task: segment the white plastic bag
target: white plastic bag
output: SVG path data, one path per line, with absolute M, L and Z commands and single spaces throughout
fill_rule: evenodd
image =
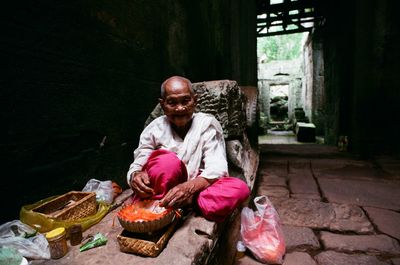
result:
M 96 194 L 96 199 L 99 203 L 101 201 L 106 203 L 110 205 L 113 201 L 114 196 L 113 195 L 113 190 L 112 181 L 110 180 L 104 181 L 100 181 L 96 179 L 90 179 L 85 186 L 82 191 L 85 192 L 95 192 Z
M 48 242 L 44 235 L 39 233 L 35 235 L 36 230 L 18 220 L 14 220 L 4 224 L 0 226 L 0 247 L 7 247 L 16 249 L 21 255 L 27 258 L 36 259 L 50 259 L 50 254 Z
M 251 209 L 247 207 L 243 207 L 241 214 L 241 234 L 242 240 L 247 248 L 251 251 L 258 260 L 264 263 L 273 264 L 282 264 L 284 255 L 286 250 L 286 246 L 278 214 L 267 196 L 260 196 L 253 199 L 257 209 L 255 212 Z

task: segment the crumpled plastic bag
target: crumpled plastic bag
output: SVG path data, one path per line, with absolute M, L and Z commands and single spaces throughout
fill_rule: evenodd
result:
M 102 181 L 95 179 L 90 179 L 86 184 L 82 191 L 85 192 L 95 192 L 96 194 L 96 201 L 100 202 L 104 202 L 108 204 L 112 204 L 114 197 L 114 192 L 113 185 L 111 180 Z
M 28 265 L 28 262 L 16 249 L 2 246 L 4 247 L 0 247 L 0 264 L 5 265 Z
M 50 259 L 50 254 L 48 241 L 43 234 L 37 233 L 35 229 L 23 223 L 19 220 L 15 220 L 5 223 L 0 226 L 0 247 L 6 247 L 15 249 L 24 257 L 32 259 Z
M 259 196 L 254 199 L 254 203 L 258 211 L 254 211 L 247 207 L 243 207 L 241 214 L 241 238 L 246 247 L 252 252 L 256 259 L 264 263 L 273 264 L 282 264 L 284 255 L 286 250 L 286 245 L 281 227 L 279 215 L 268 198 L 267 196 Z

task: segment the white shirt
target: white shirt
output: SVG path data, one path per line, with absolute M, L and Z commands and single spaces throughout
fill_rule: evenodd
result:
M 199 175 L 208 179 L 213 179 L 228 175 L 228 170 L 225 145 L 222 128 L 219 122 L 212 115 L 199 112 L 193 114 L 193 118 L 191 126 L 183 141 L 172 128 L 166 116 L 164 115 L 153 120 L 141 133 L 138 147 L 134 152 L 134 161 L 130 166 L 127 176 L 128 184 L 131 174 L 135 171 L 140 171 L 153 150 L 162 148 L 176 153 L 179 159 L 183 161 L 187 168 L 189 180 L 196 178 Z

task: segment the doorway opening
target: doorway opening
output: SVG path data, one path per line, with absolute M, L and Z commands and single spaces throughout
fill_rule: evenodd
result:
M 275 85 L 275 84 L 270 86 L 270 104 L 269 108 L 270 118 L 269 124 L 270 123 L 278 122 L 283 123 L 288 120 L 288 111 L 289 85 L 287 84 L 279 85 Z
M 314 29 L 324 23 L 324 19 L 317 1 L 279 0 L 262 0 L 257 2 L 257 39 L 259 108 L 259 144 L 266 137 L 279 134 L 278 138 L 284 137 L 277 143 L 294 143 L 298 140 L 310 142 L 323 143 L 325 132 L 325 117 L 324 104 L 325 100 L 323 52 L 322 39 L 315 35 Z M 303 133 L 299 138 L 299 131 Z
M 324 133 L 323 108 L 324 97 L 323 72 L 322 46 L 312 42 L 309 32 L 258 38 L 258 60 L 259 118 L 259 142 L 268 141 L 291 144 L 304 141 L 308 142 L 323 143 Z M 299 138 L 299 130 L 303 130 L 308 136 Z

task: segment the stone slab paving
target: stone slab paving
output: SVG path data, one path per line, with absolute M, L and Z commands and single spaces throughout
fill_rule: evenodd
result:
M 374 164 L 370 161 L 361 160 L 348 158 L 321 158 L 317 159 L 312 159 L 311 162 L 311 166 L 313 171 L 315 172 L 319 172 L 324 170 L 328 170 L 339 169 L 343 168 L 346 166 L 352 166 L 356 168 L 365 167 L 373 168 Z
M 391 260 L 393 264 L 394 265 L 400 265 L 400 258 L 396 258 Z
M 312 229 L 305 227 L 299 227 L 283 225 L 282 230 L 284 235 L 286 246 L 286 251 L 291 252 L 296 250 L 299 251 L 309 251 L 316 250 L 320 248 L 320 244 Z
M 271 201 L 278 212 L 280 216 L 282 223 L 287 225 L 307 227 L 315 229 L 328 229 L 334 231 L 349 231 L 357 233 L 372 233 L 373 229 L 372 225 L 360 207 L 353 205 L 327 203 L 314 200 L 302 200 L 290 198 L 290 199 L 271 197 Z
M 291 253 L 286 254 L 284 260 L 283 265 L 318 265 L 308 253 L 300 252 L 293 252 Z
M 390 174 L 380 168 L 372 163 L 367 162 L 363 163 L 355 164 L 347 164 L 342 167 L 333 168 L 329 168 L 322 170 L 316 169 L 316 163 L 314 159 L 313 164 L 313 170 L 315 170 L 315 175 L 319 178 L 337 178 L 337 177 L 345 179 L 364 179 L 371 180 L 375 179 L 379 180 L 381 179 L 392 178 Z
M 372 181 L 349 179 L 338 174 L 335 178 L 319 178 L 318 180 L 323 196 L 330 202 L 353 204 L 361 206 L 368 206 L 394 210 L 399 211 L 400 209 L 400 184 L 396 182 L 396 183 L 379 180 Z
M 286 178 L 284 177 L 279 176 L 273 173 L 270 173 L 266 171 L 264 171 L 264 174 L 260 176 L 261 178 L 260 183 L 259 181 L 259 186 L 280 186 L 285 187 L 287 186 L 286 182 Z
M 321 253 L 314 257 L 318 264 L 321 265 L 386 265 L 391 263 L 381 261 L 377 258 L 378 257 L 361 254 L 349 254 L 341 253 L 333 251 L 326 251 Z
M 385 235 L 344 235 L 338 234 L 322 231 L 320 235 L 321 240 L 323 245 L 325 249 L 329 250 L 333 250 L 339 252 L 363 252 L 369 254 L 377 255 L 398 256 L 400 255 L 400 247 L 398 242 L 394 239 Z
M 286 178 L 286 177 L 288 173 L 288 161 L 285 159 L 278 159 L 280 160 L 276 160 L 260 161 L 260 165 L 259 174 L 261 175 L 270 174 L 274 174 L 280 177 L 282 177 Z
M 304 161 L 289 161 L 289 172 L 288 177 L 290 190 L 292 195 L 299 194 L 307 194 L 315 198 L 319 198 L 319 192 L 317 184 L 312 174 L 311 169 L 311 164 L 309 160 Z
M 400 178 L 400 159 L 396 159 L 392 157 L 386 157 L 382 156 L 375 159 L 376 163 L 385 171 L 389 173 L 393 176 L 395 177 Z
M 301 193 L 297 193 L 295 194 L 291 194 L 290 196 L 291 198 L 300 199 L 308 199 L 321 201 L 321 196 L 318 194 Z
M 365 210 L 370 219 L 376 227 L 378 231 L 382 232 L 395 238 L 400 241 L 400 213 L 388 210 L 370 207 L 363 207 Z
M 286 187 L 272 186 L 260 186 L 257 190 L 257 196 L 264 195 L 271 197 L 281 197 L 288 198 L 290 197 L 290 193 L 288 189 Z
M 235 261 L 234 265 L 262 265 L 265 264 L 258 261 L 249 253 L 243 257 Z
M 286 253 L 283 264 L 288 265 L 294 264 L 299 265 L 340 265 L 344 264 L 359 265 L 381 265 L 385 264 L 400 265 L 400 212 L 400 178 L 398 174 L 400 167 L 398 160 L 382 159 L 378 161 L 357 159 L 349 155 L 319 148 L 315 149 L 311 146 L 274 146 L 270 150 L 269 146 L 261 150 L 260 170 L 263 174 L 263 180 L 259 180 L 258 195 L 267 195 L 278 212 L 280 217 L 286 244 Z M 239 263 L 242 264 L 259 264 L 249 252 L 250 260 L 257 263 Z

